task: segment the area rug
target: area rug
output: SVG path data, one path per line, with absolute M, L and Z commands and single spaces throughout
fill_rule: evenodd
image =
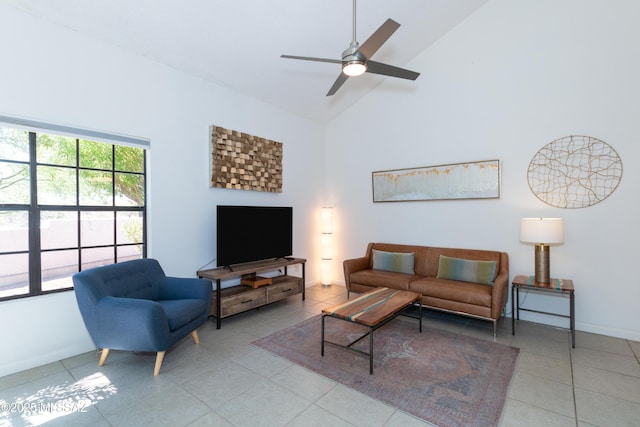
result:
M 422 334 L 418 330 L 417 320 L 400 316 L 374 332 L 374 374 L 369 375 L 369 358 L 331 345 L 325 345 L 325 355 L 321 358 L 321 316 L 316 316 L 257 340 L 252 344 L 413 415 L 441 427 L 474 426 L 494 426 L 499 424 L 507 392 L 520 349 L 489 341 L 428 327 L 425 319 Z M 326 318 L 325 323 L 325 339 L 346 345 L 363 334 L 368 329 L 334 318 Z M 369 339 L 365 338 L 353 347 L 368 352 Z

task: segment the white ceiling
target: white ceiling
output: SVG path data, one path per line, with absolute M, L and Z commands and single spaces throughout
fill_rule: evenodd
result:
M 388 90 L 411 90 L 415 82 L 370 74 L 348 80 L 333 97 L 325 96 L 340 71 L 340 64 L 301 61 L 279 58 L 283 54 L 340 59 L 342 51 L 348 47 L 352 37 L 352 0 L 0 0 L 25 12 L 154 60 L 313 120 L 323 123 L 336 116 L 385 80 L 394 81 Z M 361 0 L 357 5 L 357 39 L 361 44 L 389 17 L 402 25 L 372 58 L 376 61 L 404 67 L 414 57 L 484 4 L 488 0 Z

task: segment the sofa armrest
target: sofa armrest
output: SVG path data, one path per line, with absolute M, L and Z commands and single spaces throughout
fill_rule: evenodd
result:
M 367 269 L 370 267 L 369 257 L 367 256 L 359 258 L 344 260 L 343 265 L 345 279 L 345 283 L 347 290 L 351 290 L 351 286 L 350 275 L 355 272 Z
M 497 320 L 501 317 L 502 313 L 507 301 L 509 292 L 509 262 L 507 253 L 501 253 L 500 269 L 495 279 L 492 292 L 492 298 L 491 317 Z
M 103 348 L 118 349 L 137 351 L 163 351 L 168 348 L 170 335 L 168 320 L 163 308 L 156 302 L 151 300 L 106 296 L 96 306 L 96 315 L 97 324 L 95 329 L 92 333 L 96 346 Z
M 190 278 L 165 277 L 160 281 L 159 286 L 158 300 L 198 299 L 209 301 L 211 300 L 212 286 L 210 281 L 204 279 Z

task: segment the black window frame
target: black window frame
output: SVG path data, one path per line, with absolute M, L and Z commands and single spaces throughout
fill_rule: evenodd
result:
M 68 250 L 77 250 L 77 270 L 83 271 L 83 250 L 106 248 L 113 248 L 113 263 L 119 262 L 118 247 L 142 246 L 141 258 L 146 258 L 148 245 L 147 226 L 147 156 L 148 146 L 114 141 L 99 141 L 91 138 L 91 132 L 87 132 L 89 138 L 78 134 L 72 135 L 61 135 L 75 139 L 75 165 L 62 165 L 46 163 L 38 163 L 37 154 L 37 134 L 59 135 L 61 134 L 45 129 L 38 129 L 18 127 L 18 130 L 28 132 L 29 146 L 29 160 L 15 160 L 0 158 L 0 162 L 12 164 L 28 165 L 30 194 L 28 204 L 0 204 L 0 211 L 20 211 L 28 213 L 28 250 L 6 251 L 0 252 L 0 256 L 28 254 L 28 292 L 6 296 L 0 296 L 0 301 L 12 300 L 69 291 L 73 291 L 73 284 L 65 288 L 42 290 L 42 258 L 40 254 Z M 74 170 L 76 183 L 75 193 L 75 204 L 62 205 L 38 204 L 38 166 L 49 166 Z M 41 249 L 41 212 L 76 212 L 77 245 L 72 247 Z M 82 212 L 113 212 L 113 242 L 109 244 L 83 246 L 81 240 Z M 80 177 L 82 171 L 111 173 L 111 205 L 80 205 Z M 139 206 L 126 206 L 116 204 L 117 190 L 116 174 L 127 174 L 141 176 L 143 183 L 143 204 Z M 80 166 L 80 141 L 111 144 L 111 167 L 107 169 Z M 132 212 L 140 214 L 142 221 L 142 242 L 118 243 L 117 232 L 117 221 L 119 212 Z M 142 150 L 142 171 L 127 171 L 116 168 L 116 151 L 118 147 L 131 147 Z M 0 127 L 13 129 L 17 128 L 0 120 Z

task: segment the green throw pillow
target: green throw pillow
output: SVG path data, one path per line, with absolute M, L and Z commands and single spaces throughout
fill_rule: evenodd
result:
M 410 274 L 414 274 L 414 253 L 402 253 L 381 251 L 373 249 L 373 269 L 404 273 Z
M 496 261 L 481 261 L 456 258 L 440 255 L 437 278 L 448 279 L 482 284 L 493 285 L 496 272 Z

